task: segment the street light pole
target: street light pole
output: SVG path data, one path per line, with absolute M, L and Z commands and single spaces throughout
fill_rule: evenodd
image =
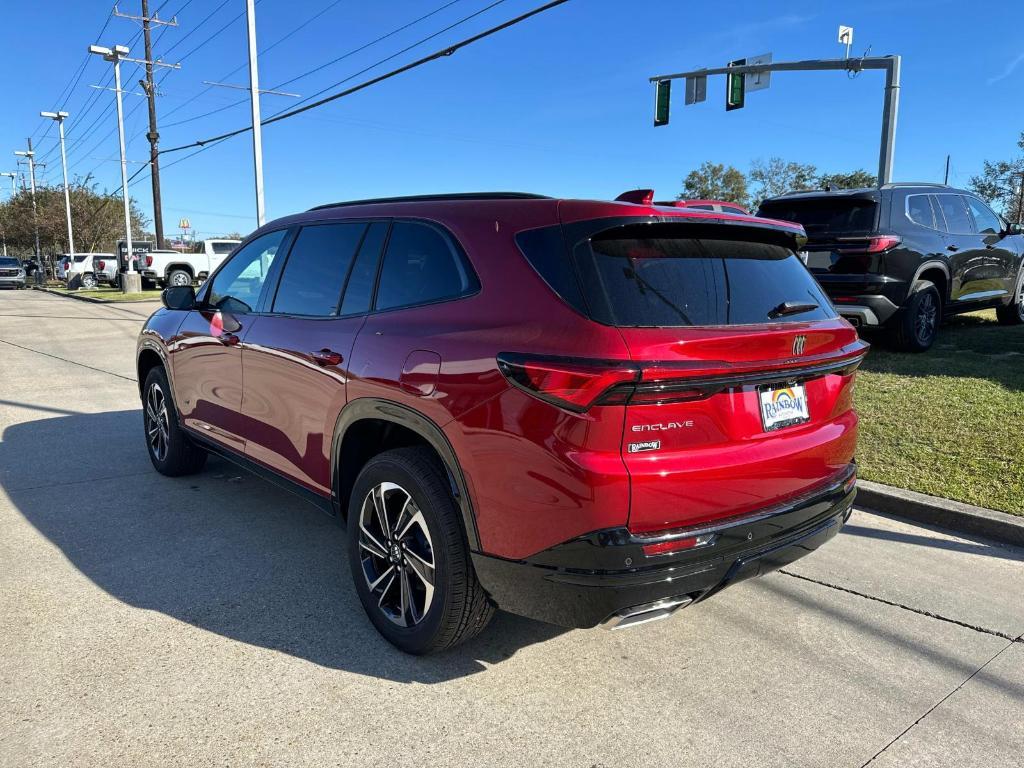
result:
M 16 194 L 16 182 L 17 172 L 0 172 L 0 177 L 10 177 L 11 181 L 11 189 L 12 199 Z M 8 255 L 7 250 L 5 233 L 3 233 L 3 255 L 5 259 Z
M 262 226 L 265 222 L 265 214 L 263 180 L 260 99 L 257 57 L 257 47 L 255 21 L 255 0 L 246 0 L 246 9 L 248 29 L 248 43 L 250 86 L 254 163 L 254 174 L 256 201 L 257 221 L 258 226 Z
M 25 157 L 27 161 L 29 169 L 31 196 L 33 216 L 35 255 L 35 260 L 38 266 L 36 273 L 36 280 L 37 284 L 42 284 L 42 262 L 38 226 L 38 221 L 36 201 L 35 166 L 34 156 L 36 155 L 32 149 L 32 144 L 31 139 L 28 139 L 28 151 L 15 151 L 15 155 Z
M 128 189 L 126 150 L 124 131 L 120 62 L 129 52 L 129 47 L 116 45 L 112 48 L 90 45 L 89 52 L 101 56 L 114 65 L 114 78 L 121 166 L 122 192 L 124 209 L 126 240 L 126 259 L 125 268 L 122 274 L 121 285 L 123 292 L 141 291 L 141 277 L 133 270 L 132 263 L 133 250 L 131 230 L 130 199 Z
M 58 125 L 63 177 L 69 254 L 75 254 L 70 198 L 65 147 L 64 121 L 70 114 L 62 111 L 56 112 L 40 112 L 41 117 L 53 119 Z

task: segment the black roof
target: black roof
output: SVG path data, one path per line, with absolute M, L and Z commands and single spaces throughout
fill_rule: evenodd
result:
M 432 202 L 451 201 L 519 200 L 534 199 L 553 199 L 547 196 L 529 193 L 511 192 L 469 192 L 467 193 L 450 193 L 389 197 L 344 201 L 321 205 L 308 209 L 312 211 L 340 207 L 386 203 Z

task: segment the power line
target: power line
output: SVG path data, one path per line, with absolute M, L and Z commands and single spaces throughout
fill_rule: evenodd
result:
M 271 86 L 270 90 L 278 89 L 304 78 L 354 55 L 399 33 L 437 14 L 463 0 L 451 0 L 428 13 L 337 57 L 293 78 Z M 179 125 L 194 121 L 249 102 L 249 98 L 241 100 L 219 107 L 201 114 L 168 124 L 167 127 Z M 437 33 L 419 41 L 416 45 L 420 44 L 441 33 Z M 463 19 L 452 26 L 456 26 L 472 16 Z M 233 71 L 237 72 L 246 64 Z
M 264 55 L 297 33 L 340 3 L 344 0 L 334 0 L 320 11 L 264 49 L 259 51 L 259 55 Z M 248 66 L 247 62 L 240 65 L 228 73 L 218 78 L 219 82 L 225 80 Z M 198 98 L 213 89 L 216 86 L 208 85 L 193 98 Z M 165 117 L 188 105 L 189 101 L 168 111 Z M 172 123 L 166 125 L 175 125 L 180 123 Z M 187 122 L 194 118 L 180 122 Z M 454 3 L 462 0 L 453 0 Z
M 282 112 L 260 122 L 261 125 L 267 125 L 284 120 L 355 93 L 435 60 L 452 55 L 459 50 L 553 8 L 563 4 L 569 0 L 552 0 L 543 5 L 470 37 L 462 40 L 403 66 L 363 82 L 357 85 L 308 104 Z M 223 134 L 165 150 L 161 150 L 161 154 L 185 150 L 194 147 L 199 147 L 251 131 L 251 125 Z

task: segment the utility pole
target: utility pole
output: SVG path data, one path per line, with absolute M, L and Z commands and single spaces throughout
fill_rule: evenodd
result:
M 70 197 L 65 147 L 64 121 L 70 114 L 66 112 L 45 112 L 40 112 L 40 116 L 54 120 L 58 125 L 64 188 L 68 242 L 68 254 L 76 253 L 74 244 Z
M 256 201 L 257 225 L 262 226 L 265 222 L 265 214 L 263 180 L 260 99 L 257 57 L 257 47 L 255 21 L 255 0 L 246 0 L 246 8 L 248 31 L 248 44 L 251 106 L 254 162 L 254 174 Z
M 39 237 L 36 197 L 35 170 L 34 152 L 32 148 L 32 141 L 30 137 L 27 140 L 28 151 L 16 151 L 15 155 L 24 157 L 28 160 L 33 218 L 35 255 L 35 259 L 39 267 L 36 272 L 36 283 L 39 284 L 43 283 L 41 251 Z
M 157 15 L 149 16 L 149 0 L 141 0 L 142 17 L 132 16 L 120 13 L 115 5 L 114 15 L 141 22 L 144 40 L 145 80 L 138 81 L 147 95 L 148 105 L 149 131 L 146 135 L 150 145 L 150 163 L 153 205 L 153 215 L 157 249 L 164 249 L 164 234 L 159 164 L 159 135 L 157 126 L 156 103 L 156 89 L 154 81 L 154 63 L 152 51 L 151 25 L 177 26 L 176 18 L 166 21 L 159 19 Z
M 822 59 L 786 62 L 764 62 L 716 68 L 705 68 L 687 72 L 659 75 L 649 78 L 650 82 L 664 89 L 664 84 L 673 79 L 694 80 L 694 90 L 699 92 L 707 77 L 713 75 L 727 75 L 733 78 L 774 72 L 811 71 L 844 71 L 850 74 L 856 74 L 864 70 L 883 70 L 886 75 L 883 106 L 878 171 L 878 185 L 890 183 L 892 179 L 896 131 L 899 101 L 901 56 L 895 55 L 876 57 L 869 56 L 839 59 Z M 667 104 L 662 114 L 657 115 L 655 124 L 659 126 L 668 124 Z M 687 103 L 704 100 L 687 98 Z M 688 86 L 687 94 L 692 90 Z

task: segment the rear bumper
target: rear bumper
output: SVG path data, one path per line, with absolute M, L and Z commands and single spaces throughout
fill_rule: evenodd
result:
M 525 561 L 511 561 L 474 553 L 473 563 L 482 586 L 502 610 L 567 627 L 622 626 L 633 614 L 658 618 L 690 603 L 702 600 L 733 584 L 777 569 L 810 553 L 838 533 L 850 513 L 856 493 L 852 464 L 844 475 L 802 497 L 777 507 L 703 527 L 674 532 L 683 537 L 712 532 L 717 536 L 712 546 L 668 555 L 645 556 L 641 543 L 623 529 L 602 531 L 562 544 Z
M 908 284 L 904 281 L 882 275 L 864 274 L 837 274 L 815 271 L 814 277 L 833 301 L 839 314 L 850 321 L 856 326 L 879 326 L 884 324 L 896 313 L 906 297 Z

